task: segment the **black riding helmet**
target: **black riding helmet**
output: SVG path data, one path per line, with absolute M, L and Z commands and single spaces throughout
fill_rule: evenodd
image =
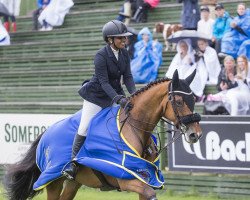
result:
M 111 21 L 110 21 L 104 25 L 102 30 L 103 36 L 104 41 L 108 42 L 108 37 L 114 37 L 125 36 L 129 36 L 133 34 L 129 32 L 128 31 L 126 25 L 122 22 L 117 20 L 113 20 Z

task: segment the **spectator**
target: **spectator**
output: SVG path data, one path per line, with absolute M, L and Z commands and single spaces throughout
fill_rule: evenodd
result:
M 221 4 L 217 4 L 215 7 L 216 15 L 217 17 L 214 24 L 213 29 L 213 33 L 212 42 L 214 43 L 216 52 L 219 53 L 220 53 L 221 49 L 221 40 L 223 36 L 230 28 L 231 17 L 230 16 L 224 9 L 224 6 Z
M 217 3 L 217 0 L 201 0 L 201 5 L 205 6 L 209 6 L 208 7 L 210 11 L 210 15 L 211 19 L 215 19 L 216 15 L 215 14 L 215 7 Z
M 0 46 L 9 45 L 10 45 L 10 38 L 9 34 L 3 25 L 0 19 Z
M 131 71 L 135 82 L 138 83 L 147 83 L 156 79 L 158 74 L 158 69 L 160 66 L 162 62 L 162 44 L 160 44 L 157 40 L 153 41 L 152 35 L 148 28 L 144 27 L 138 34 L 138 40 L 135 44 L 135 49 L 134 58 L 131 62 Z
M 234 18 L 232 22 L 230 23 L 231 29 L 223 36 L 221 46 L 221 52 L 219 56 L 231 55 L 235 58 L 236 58 L 241 44 L 245 41 L 249 39 L 250 39 L 250 10 L 246 9 L 246 5 L 244 3 L 240 3 L 237 7 L 237 12 L 238 16 Z
M 223 91 L 236 87 L 238 85 L 237 82 L 235 82 L 234 78 L 236 74 L 235 63 L 235 61 L 233 57 L 231 56 L 226 56 L 224 60 L 224 64 L 223 68 L 222 68 L 218 78 L 217 89 L 219 91 Z
M 219 90 L 220 92 L 214 95 L 210 95 L 209 98 L 219 100 L 223 102 L 226 109 L 232 116 L 243 115 L 250 114 L 250 91 L 246 80 L 250 78 L 249 75 L 248 68 L 249 68 L 247 60 L 245 56 L 239 56 L 237 59 L 237 69 L 235 69 L 235 62 L 233 57 L 231 56 L 226 56 L 224 62 L 225 68 L 223 69 L 219 78 L 220 85 L 219 86 Z
M 70 9 L 74 4 L 72 0 L 51 0 L 47 7 L 41 12 L 41 13 L 38 19 L 40 23 L 41 24 L 42 24 L 46 23 L 47 27 L 46 30 L 52 30 L 53 28 L 53 26 L 60 26 L 63 24 L 65 16 L 69 11 Z
M 134 58 L 134 54 L 135 50 L 134 46 L 137 41 L 137 39 L 138 31 L 131 27 L 127 27 L 128 32 L 132 33 L 132 35 L 127 37 L 126 46 L 128 52 L 130 57 L 130 59 L 133 59 Z
M 196 51 L 196 55 L 197 65 L 203 65 L 205 66 L 201 68 L 204 69 L 206 69 L 206 71 L 208 74 L 208 80 L 203 80 L 208 84 L 217 84 L 219 73 L 220 75 L 221 68 L 216 51 L 211 47 L 208 45 L 208 41 L 203 39 L 199 39 L 197 42 L 198 49 Z M 205 74 L 205 71 L 204 72 Z
M 37 0 L 37 5 L 38 9 L 33 12 L 33 30 L 38 30 L 38 18 L 41 13 L 46 7 L 50 2 L 50 0 Z M 42 26 L 42 30 L 46 30 L 48 26 L 45 20 Z
M 131 6 L 131 2 L 133 2 L 133 0 L 125 0 L 125 2 L 124 2 L 117 18 L 116 19 L 123 22 L 127 25 L 129 24 L 131 16 L 131 11 L 132 13 Z
M 135 6 L 136 10 L 133 16 L 132 21 L 139 23 L 138 22 L 144 23 L 147 22 L 148 12 L 149 9 L 157 7 L 158 3 L 159 5 L 160 0 L 135 0 L 135 4 L 133 4 L 137 6 Z M 134 7 L 133 5 L 132 7 Z
M 238 80 L 242 80 L 247 86 L 248 84 L 249 90 L 250 88 L 250 73 L 249 64 L 246 56 L 242 55 L 241 55 L 237 57 L 237 68 L 236 72 L 237 70 L 236 79 Z
M 4 15 L 3 20 L 4 18 L 4 26 L 8 32 L 13 31 L 11 32 L 16 32 L 17 28 L 16 20 L 16 16 L 18 16 L 20 11 L 20 6 L 21 0 L 0 0 L 0 1 L 7 9 L 10 14 L 8 17 L 8 15 Z M 10 22 L 9 20 L 10 17 Z M 10 23 L 11 20 L 11 25 Z
M 186 40 L 180 40 L 177 44 L 177 54 L 176 54 L 171 62 L 171 63 L 165 76 L 169 78 L 172 78 L 173 75 L 175 70 L 177 69 L 178 70 L 179 78 L 181 79 L 185 79 L 186 75 L 186 72 L 189 71 L 192 66 L 194 62 L 194 54 L 193 49 L 191 45 L 191 41 L 188 39 L 184 39 Z
M 172 78 L 173 74 L 176 69 L 178 70 L 179 77 L 180 79 L 184 79 L 187 77 L 196 69 L 196 73 L 195 77 L 190 86 L 191 89 L 196 97 L 196 101 L 200 101 L 202 100 L 203 92 L 208 77 L 206 69 L 204 65 L 198 65 L 195 63 L 194 54 L 193 48 L 192 48 L 190 39 L 183 39 L 185 40 L 180 40 L 177 44 L 177 53 L 174 57 L 165 76 L 169 78 Z
M 213 30 L 214 20 L 209 17 L 210 15 L 210 11 L 208 7 L 206 6 L 201 6 L 200 10 L 201 12 L 201 18 L 199 22 L 198 20 L 198 26 L 197 31 L 206 35 L 207 35 L 208 38 L 212 38 Z
M 198 0 L 177 0 L 178 3 L 183 3 L 182 11 L 181 22 L 183 29 L 193 30 L 197 30 L 197 24 L 200 19 L 200 13 L 198 4 Z
M 228 104 L 230 105 L 226 106 L 226 107 L 232 116 L 243 115 L 245 115 L 250 114 L 250 88 L 248 84 L 250 79 L 249 68 L 248 61 L 246 57 L 244 56 L 241 56 L 237 57 L 237 64 L 236 71 L 237 73 L 235 77 L 234 76 L 236 83 L 237 81 L 238 86 L 232 89 L 228 90 L 227 94 Z
M 249 61 L 250 59 L 250 39 L 246 40 L 241 44 L 241 45 L 237 54 L 238 56 L 243 55 L 247 57 Z

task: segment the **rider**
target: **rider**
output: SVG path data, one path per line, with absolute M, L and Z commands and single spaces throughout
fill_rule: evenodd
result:
M 84 99 L 80 124 L 76 135 L 75 136 L 73 145 L 71 158 L 74 159 L 86 139 L 87 130 L 90 120 L 102 109 L 111 106 L 112 102 L 116 103 L 127 110 L 132 109 L 132 105 L 126 97 L 121 85 L 121 76 L 123 76 L 123 80 L 129 93 L 131 94 L 135 92 L 135 85 L 130 68 L 130 58 L 125 46 L 127 36 L 133 35 L 128 32 L 125 24 L 116 20 L 112 20 L 105 24 L 102 30 L 104 40 L 107 44 L 96 53 L 94 61 L 95 68 L 95 72 L 90 81 L 82 83 L 83 85 L 79 91 L 80 96 Z M 74 180 L 77 170 L 77 163 L 73 162 L 70 168 L 62 173 L 70 180 Z

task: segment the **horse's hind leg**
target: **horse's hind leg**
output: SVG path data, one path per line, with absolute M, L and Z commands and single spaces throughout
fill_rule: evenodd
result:
M 62 178 L 59 179 L 52 182 L 46 187 L 47 193 L 47 200 L 59 200 L 61 192 L 62 192 L 64 179 Z
M 132 180 L 124 180 L 118 179 L 118 182 L 121 190 L 126 191 L 130 191 L 135 192 L 139 194 L 139 200 L 157 200 L 155 191 L 154 190 L 154 189 L 142 182 L 136 179 Z
M 81 186 L 82 185 L 75 181 L 68 181 L 68 179 L 65 183 L 65 185 L 62 193 L 59 200 L 73 200 L 78 190 Z

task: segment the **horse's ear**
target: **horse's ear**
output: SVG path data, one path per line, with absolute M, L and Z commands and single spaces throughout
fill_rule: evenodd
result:
M 191 74 L 185 79 L 188 84 L 189 85 L 190 85 L 194 78 L 196 73 L 196 69 L 191 73 L 193 74 Z
M 179 79 L 178 70 L 176 69 L 173 75 L 172 82 L 172 88 L 173 90 L 177 90 L 179 87 Z

